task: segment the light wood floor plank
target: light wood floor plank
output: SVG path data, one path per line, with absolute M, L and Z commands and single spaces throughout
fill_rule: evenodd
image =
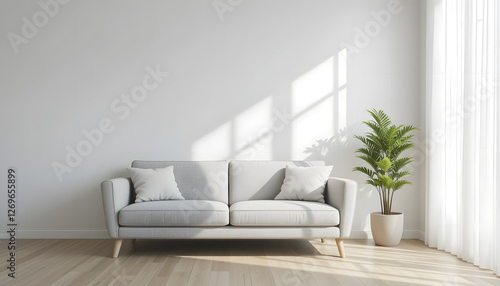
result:
M 192 273 L 189 278 L 187 285 L 190 286 L 194 286 L 201 285 L 207 281 L 210 281 L 213 267 L 212 264 L 212 256 L 208 256 L 206 257 L 201 257 L 196 259 L 193 266 Z
M 6 240 L 2 240 L 0 246 L 0 285 L 166 285 L 297 285 L 358 285 L 362 286 L 409 285 L 500 285 L 500 279 L 490 271 L 482 270 L 447 253 L 426 247 L 420 240 L 403 240 L 398 247 L 378 247 L 370 240 L 344 240 L 346 258 L 340 258 L 334 239 L 323 242 L 316 240 L 139 240 L 135 243 L 125 239 L 118 259 L 111 258 L 114 240 L 18 240 L 16 279 L 8 278 L 7 261 L 8 253 Z

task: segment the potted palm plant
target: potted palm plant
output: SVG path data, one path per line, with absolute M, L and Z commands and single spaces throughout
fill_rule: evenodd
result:
M 375 187 L 379 195 L 381 212 L 371 213 L 371 228 L 373 237 L 377 245 L 388 246 L 393 246 L 398 245 L 401 239 L 403 231 L 404 215 L 401 213 L 392 211 L 393 198 L 396 191 L 401 189 L 405 185 L 412 184 L 403 178 L 412 174 L 402 169 L 414 160 L 412 157 L 400 157 L 403 152 L 414 147 L 412 140 L 414 134 L 409 134 L 409 132 L 419 129 L 411 125 L 401 125 L 397 126 L 392 124 L 390 119 L 383 111 L 374 109 L 371 111 L 367 111 L 371 114 L 372 120 L 362 122 L 372 130 L 364 134 L 366 136 L 354 136 L 365 145 L 355 152 L 361 154 L 357 157 L 368 163 L 369 167 L 356 167 L 352 170 L 364 173 L 368 176 L 366 183 Z

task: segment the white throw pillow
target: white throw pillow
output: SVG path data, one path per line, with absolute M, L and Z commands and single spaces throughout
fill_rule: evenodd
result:
M 286 169 L 284 182 L 281 188 L 281 192 L 274 198 L 277 200 L 295 200 L 314 201 L 324 203 L 324 192 L 327 180 L 334 166 L 303 167 L 287 166 Z
M 178 188 L 173 171 L 173 165 L 165 168 L 151 169 L 127 168 L 128 171 L 135 189 L 136 197 L 135 203 L 150 201 L 169 200 L 185 200 Z

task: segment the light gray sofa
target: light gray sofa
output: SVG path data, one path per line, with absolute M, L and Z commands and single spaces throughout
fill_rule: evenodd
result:
M 105 217 L 109 234 L 115 241 L 113 257 L 118 256 L 123 239 L 191 239 L 308 239 L 321 238 L 323 242 L 327 238 L 335 238 L 340 256 L 345 257 L 342 239 L 350 237 L 357 187 L 353 180 L 329 177 L 325 191 L 325 203 L 304 201 L 274 200 L 285 178 L 285 169 L 287 165 L 302 166 L 324 166 L 324 161 L 171 161 L 133 161 L 132 168 L 161 168 L 173 165 L 175 178 L 180 191 L 186 200 L 160 201 L 133 203 L 135 199 L 135 192 L 130 178 L 118 178 L 105 181 L 101 184 Z

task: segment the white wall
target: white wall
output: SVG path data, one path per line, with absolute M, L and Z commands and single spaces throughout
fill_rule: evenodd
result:
M 35 2 L 0 1 L 0 34 L 4 36 L 0 44 L 1 143 L 0 147 L 2 170 L 15 165 L 19 174 L 18 218 L 21 237 L 44 238 L 80 238 L 107 237 L 100 193 L 100 182 L 109 178 L 126 175 L 125 169 L 133 159 L 153 160 L 270 159 L 322 159 L 335 166 L 333 175 L 356 179 L 360 187 L 353 235 L 360 238 L 369 235 L 369 213 L 378 210 L 378 199 L 374 191 L 363 185 L 364 177 L 350 170 L 361 162 L 353 153 L 360 145 L 352 137 L 367 130 L 359 122 L 368 119 L 366 109 L 384 109 L 397 124 L 420 124 L 420 10 L 418 1 L 361 0 L 353 1 L 143 1 L 78 1 L 54 5 L 54 1 L 40 0 L 49 4 L 50 16 Z M 418 237 L 420 210 L 418 202 L 423 188 L 420 173 L 421 165 L 417 164 L 414 185 L 401 191 L 395 199 L 395 210 L 405 212 L 405 237 Z M 104 119 L 106 133 L 88 148 L 84 131 L 93 132 Z M 143 79 L 151 90 L 127 107 L 120 96 L 143 90 Z M 74 158 L 67 162 L 68 148 L 89 152 L 79 162 Z M 156 81 L 149 77 L 148 67 L 170 75 Z M 36 32 L 23 22 L 23 17 L 39 25 Z M 5 213 L 5 196 L 2 196 L 1 213 Z M 59 179 L 54 170 L 54 164 L 59 164 Z M 5 175 L 1 175 L 1 185 L 6 186 Z M 2 226 L 6 225 L 6 217 L 1 215 Z

